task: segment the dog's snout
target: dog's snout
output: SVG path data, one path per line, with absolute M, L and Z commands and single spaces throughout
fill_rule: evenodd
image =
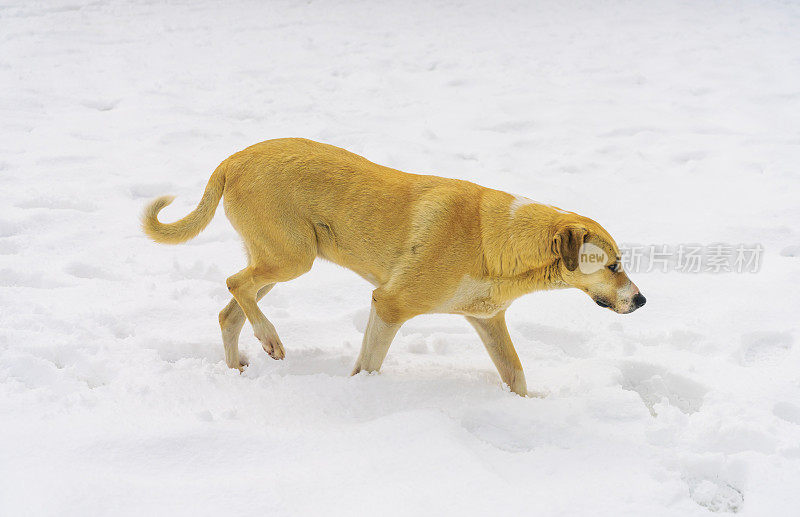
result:
M 646 298 L 641 293 L 637 293 L 633 298 L 633 303 L 635 307 L 637 309 L 645 305 L 646 301 Z

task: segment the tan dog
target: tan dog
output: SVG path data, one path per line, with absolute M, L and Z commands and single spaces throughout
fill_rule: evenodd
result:
M 393 338 L 404 321 L 425 313 L 461 313 L 476 328 L 504 383 L 514 392 L 526 396 L 524 372 L 506 328 L 505 311 L 514 299 L 532 291 L 572 287 L 582 289 L 600 305 L 625 314 L 643 305 L 645 299 L 619 266 L 619 249 L 610 235 L 594 220 L 465 181 L 405 173 L 372 163 L 365 158 L 333 146 L 291 137 L 259 143 L 229 157 L 216 168 L 196 209 L 176 223 L 160 223 L 156 215 L 174 199 L 167 196 L 156 199 L 146 209 L 142 220 L 145 233 L 159 243 L 178 244 L 193 238 L 208 225 L 223 194 L 226 215 L 245 243 L 249 266 L 226 280 L 233 298 L 219 315 L 227 365 L 239 369 L 246 365 L 238 352 L 238 338 L 246 317 L 267 354 L 282 360 L 285 351 L 275 329 L 256 304 L 277 282 L 289 281 L 308 271 L 318 256 L 350 269 L 375 285 L 369 320 L 353 373 L 379 370 Z

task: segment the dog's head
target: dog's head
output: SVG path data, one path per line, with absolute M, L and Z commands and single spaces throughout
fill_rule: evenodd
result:
M 580 289 L 590 296 L 598 305 L 622 314 L 630 313 L 644 305 L 646 300 L 639 290 L 622 269 L 619 250 L 614 240 L 602 226 L 588 218 L 569 213 L 564 215 L 555 226 L 555 233 L 552 243 L 552 251 L 558 258 L 559 273 L 563 282 L 572 287 Z

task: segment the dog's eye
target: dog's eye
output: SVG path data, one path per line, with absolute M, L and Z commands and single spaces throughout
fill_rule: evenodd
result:
M 616 263 L 606 266 L 611 272 L 617 272 L 619 266 L 618 263 Z

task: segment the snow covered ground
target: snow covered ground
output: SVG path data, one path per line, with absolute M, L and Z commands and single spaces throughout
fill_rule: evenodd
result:
M 2 0 L 0 10 L 0 515 L 67 515 L 705 515 L 711 510 L 753 516 L 800 515 L 800 292 L 800 3 L 764 1 L 694 2 L 561 1 L 507 2 L 147 2 Z M 158 246 L 140 234 L 138 216 L 146 200 L 165 193 L 179 196 L 162 217 L 174 220 L 194 207 L 211 172 L 226 156 L 259 140 L 299 135 L 341 146 L 398 169 L 463 178 L 574 210 L 600 221 L 621 243 L 763 245 L 758 273 L 632 272 L 649 304 L 627 317 L 602 310 L 579 291 L 539 292 L 516 301 L 507 316 L 534 397 L 520 398 L 505 390 L 473 331 L 459 316 L 422 316 L 403 327 L 380 374 L 348 378 L 367 318 L 371 286 L 349 271 L 321 262 L 298 280 L 278 286 L 260 303 L 286 344 L 286 361 L 271 361 L 245 326 L 241 343 L 252 364 L 242 375 L 225 367 L 216 315 L 229 299 L 224 279 L 244 265 L 240 244 L 221 212 L 201 236 L 182 247 Z

